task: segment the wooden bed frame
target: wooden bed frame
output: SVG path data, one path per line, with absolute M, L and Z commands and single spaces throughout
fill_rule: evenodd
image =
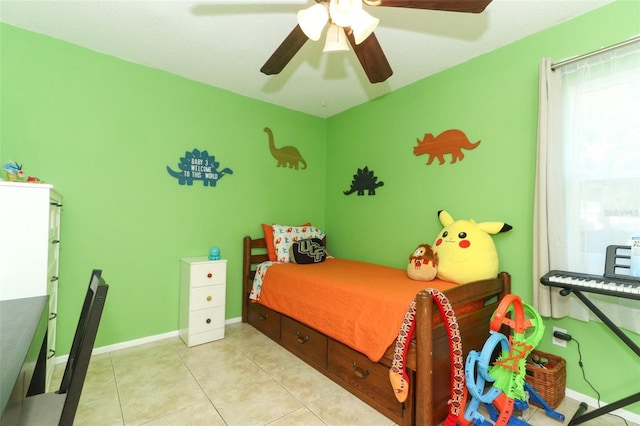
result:
M 422 291 L 417 294 L 416 332 L 406 357 L 406 366 L 411 383 L 409 395 L 404 403 L 397 402 L 389 380 L 389 370 L 393 358 L 395 343 L 390 346 L 378 363 L 373 362 L 364 355 L 303 324 L 260 304 L 250 301 L 249 297 L 257 265 L 268 260 L 264 238 L 253 239 L 246 235 L 243 242 L 243 296 L 242 321 L 250 324 L 399 425 L 406 426 L 437 425 L 447 417 L 451 389 L 449 344 L 446 330 L 442 322 L 432 326 L 434 315 L 440 315 L 437 306 L 428 292 Z M 457 317 L 461 333 L 465 359 L 470 349 L 480 351 L 489 335 L 489 321 L 501 298 L 510 293 L 511 277 L 507 272 L 501 272 L 497 278 L 474 282 L 447 290 L 445 294 L 455 309 L 470 302 L 483 300 L 484 307 Z

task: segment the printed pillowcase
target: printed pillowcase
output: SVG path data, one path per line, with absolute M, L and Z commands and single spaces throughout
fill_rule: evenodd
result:
M 275 251 L 274 238 L 273 230 L 272 225 L 266 224 L 262 224 L 262 226 L 265 238 L 265 242 L 267 250 L 268 257 L 270 261 L 275 262 L 277 259 Z M 306 226 L 311 226 L 311 222 L 308 222 L 299 226 L 301 227 Z
M 276 261 L 286 263 L 290 262 L 290 251 L 293 243 L 304 239 L 317 238 L 322 240 L 326 235 L 318 228 L 311 226 L 294 226 L 272 225 L 274 238 L 274 242 L 276 257 Z

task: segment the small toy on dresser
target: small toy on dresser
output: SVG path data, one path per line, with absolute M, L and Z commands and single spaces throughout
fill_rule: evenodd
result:
M 13 182 L 39 183 L 44 183 L 38 177 L 28 176 L 25 180 L 24 175 L 23 166 L 14 161 L 11 160 L 3 166 L 3 169 L 6 173 L 8 181 Z
M 217 247 L 212 247 L 211 249 L 210 247 L 208 259 L 211 260 L 221 260 L 220 249 Z
M 11 160 L 3 166 L 3 170 L 7 173 L 7 180 L 12 182 L 16 182 L 24 177 L 24 172 L 21 165 L 16 162 Z

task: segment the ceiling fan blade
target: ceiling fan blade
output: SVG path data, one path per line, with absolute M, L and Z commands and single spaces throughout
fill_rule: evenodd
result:
M 374 33 L 370 35 L 361 44 L 356 44 L 352 31 L 346 31 L 347 37 L 363 68 L 368 78 L 371 83 L 378 83 L 386 80 L 394 73 Z
M 492 0 L 363 0 L 367 4 L 373 6 L 395 7 L 421 9 L 448 11 L 458 12 L 479 13 L 483 11 Z
M 267 75 L 271 75 L 280 73 L 293 57 L 300 49 L 308 39 L 298 24 L 284 40 L 259 71 Z

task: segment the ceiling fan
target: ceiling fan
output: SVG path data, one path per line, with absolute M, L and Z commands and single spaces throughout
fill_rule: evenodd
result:
M 371 83 L 378 83 L 387 80 L 393 73 L 384 53 L 373 31 L 380 21 L 362 10 L 362 3 L 372 6 L 407 8 L 473 13 L 481 13 L 492 0 L 315 0 L 316 4 L 297 13 L 298 23 L 262 67 L 260 71 L 267 75 L 279 74 L 309 38 L 316 41 L 320 38 L 323 28 L 329 23 L 324 51 L 349 50 L 345 38 L 349 42 Z

